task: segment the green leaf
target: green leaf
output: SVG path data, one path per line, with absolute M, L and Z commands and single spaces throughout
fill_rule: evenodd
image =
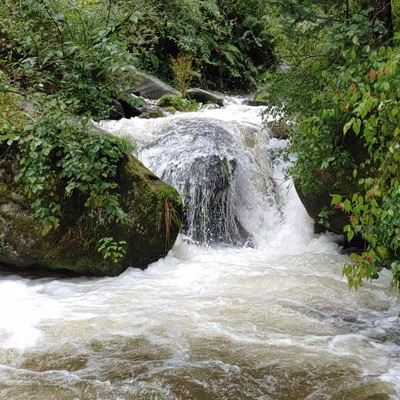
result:
M 378 253 L 382 256 L 386 256 L 387 254 L 387 248 L 383 246 L 378 246 L 377 249 Z
M 353 117 L 350 121 L 345 124 L 343 129 L 343 133 L 346 134 L 347 132 L 352 126 L 354 122 L 354 118 Z
M 342 201 L 342 196 L 338 195 L 333 195 L 332 198 L 331 205 L 335 205 L 341 203 Z
M 353 230 L 349 230 L 347 233 L 347 239 L 349 243 L 354 237 L 354 232 Z

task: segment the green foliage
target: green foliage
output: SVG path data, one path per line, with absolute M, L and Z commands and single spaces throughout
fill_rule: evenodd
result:
M 15 180 L 31 203 L 34 216 L 42 222 L 43 234 L 59 229 L 60 223 L 66 217 L 63 206 L 65 199 L 70 197 L 85 208 L 85 215 L 98 223 L 106 226 L 113 222 L 125 224 L 126 216 L 120 205 L 119 197 L 115 193 L 115 179 L 118 163 L 124 155 L 132 150 L 132 146 L 128 141 L 115 138 L 93 129 L 91 119 L 108 116 L 110 97 L 123 96 L 124 88 L 130 81 L 136 58 L 127 51 L 127 44 L 120 32 L 124 25 L 133 22 L 137 6 L 125 11 L 123 1 L 106 4 L 92 2 L 88 4 L 78 0 L 66 4 L 59 0 L 6 0 L 0 4 L 0 33 L 2 38 L 0 44 L 0 163 L 7 169 L 11 161 L 18 165 Z M 95 231 L 86 234 L 97 237 Z
M 145 26 L 148 31 L 138 34 L 136 27 L 125 27 L 130 49 L 139 55 L 139 66 L 169 81 L 173 81 L 174 75 L 170 59 L 175 59 L 181 54 L 186 54 L 196 60 L 198 72 L 195 76 L 197 85 L 214 89 L 239 91 L 248 90 L 265 70 L 273 65 L 274 61 L 272 39 L 266 3 L 261 0 L 240 1 L 202 0 L 150 0 L 147 4 L 146 11 L 141 14 L 138 21 L 141 31 Z
M 42 222 L 44 234 L 58 228 L 63 212 L 61 204 L 63 196 L 69 197 L 77 196 L 82 199 L 91 216 L 104 223 L 115 221 L 123 223 L 126 217 L 119 204 L 118 198 L 113 192 L 116 186 L 114 182 L 118 162 L 126 152 L 131 151 L 127 142 L 104 134 L 93 131 L 92 124 L 88 118 L 78 120 L 64 112 L 70 103 L 59 98 L 45 99 L 40 98 L 36 103 L 37 108 L 45 106 L 47 110 L 31 124 L 25 125 L 24 130 L 19 136 L 9 139 L 8 144 L 17 144 L 21 167 L 15 181 L 19 183 L 28 199 L 32 199 L 32 207 L 35 217 Z
M 185 54 L 180 54 L 177 58 L 172 60 L 172 65 L 174 76 L 174 82 L 176 86 L 181 92 L 183 97 L 186 97 L 186 93 L 189 88 L 195 74 L 194 67 L 194 63 L 195 61 L 191 55 Z
M 196 101 L 185 98 L 180 94 L 176 96 L 172 95 L 165 95 L 158 101 L 157 106 L 166 108 L 173 107 L 177 111 L 181 111 L 185 112 L 196 111 L 199 109 L 199 105 Z
M 121 259 L 125 256 L 127 243 L 126 241 L 121 241 L 117 242 L 111 237 L 106 237 L 99 240 L 99 244 L 98 251 L 102 253 L 105 260 L 109 260 L 113 262 L 113 263 L 117 263 L 121 261 Z
M 108 16 L 107 5 L 94 4 L 89 7 L 77 0 L 67 4 L 59 0 L 24 0 L 18 1 L 6 0 L 0 4 L 0 13 L 3 17 L 0 26 L 0 32 L 4 39 L 0 43 L 1 67 L 15 85 L 30 92 L 44 92 L 48 94 L 62 92 L 65 97 L 77 99 L 74 112 L 81 114 L 87 113 L 100 118 L 106 116 L 108 111 L 108 99 L 119 94 L 122 88 L 118 78 L 122 73 L 134 71 L 135 57 L 127 51 L 126 41 L 120 35 L 123 25 L 129 22 L 126 13 L 121 13 L 117 20 Z M 134 16 L 134 11 L 127 15 Z
M 380 36 L 385 33 L 382 26 L 371 21 L 367 12 L 355 15 L 347 22 L 332 22 L 315 34 L 314 49 L 306 52 L 303 58 L 292 65 L 292 69 L 275 78 L 268 93 L 269 99 L 282 106 L 284 113 L 280 116 L 289 121 L 297 120 L 298 124 L 292 131 L 293 148 L 299 158 L 290 173 L 308 193 L 317 193 L 326 189 L 340 194 L 332 196 L 332 206 L 349 214 L 349 223 L 344 229 L 349 241 L 360 235 L 365 241 L 365 250 L 360 254 L 352 254 L 351 263 L 343 269 L 351 287 L 358 288 L 364 279 L 374 279 L 383 265 L 392 269 L 395 287 L 400 288 L 399 272 L 400 242 L 400 171 L 398 167 L 400 160 L 400 73 L 399 69 L 400 49 L 396 47 L 387 47 L 380 45 Z M 287 86 L 284 80 L 295 87 L 295 91 Z M 296 99 L 299 93 L 304 94 L 302 98 Z

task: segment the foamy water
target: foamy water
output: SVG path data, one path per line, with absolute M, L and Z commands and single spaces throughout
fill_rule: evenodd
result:
M 130 269 L 117 278 L 50 278 L 32 279 L 4 275 L 0 281 L 0 398 L 7 400 L 131 400 L 135 399 L 256 400 L 330 400 L 400 399 L 400 329 L 398 319 L 400 304 L 398 296 L 389 290 L 391 275 L 385 270 L 379 280 L 366 285 L 357 292 L 350 291 L 340 271 L 349 258 L 342 254 L 334 236 L 314 235 L 312 224 L 290 182 L 282 182 L 285 166 L 281 161 L 274 160 L 274 177 L 279 183 L 278 211 L 268 208 L 265 213 L 277 213 L 272 226 L 265 226 L 266 235 L 253 225 L 258 248 L 238 248 L 226 246 L 198 246 L 179 239 L 167 257 L 151 265 L 145 271 Z M 172 121 L 145 121 L 133 119 L 103 124 L 104 128 L 136 137 L 140 143 L 149 143 L 158 135 L 157 128 Z M 222 110 L 206 111 L 201 117 L 260 124 L 259 109 L 233 104 Z M 283 143 L 273 140 L 266 143 L 265 152 L 274 152 Z

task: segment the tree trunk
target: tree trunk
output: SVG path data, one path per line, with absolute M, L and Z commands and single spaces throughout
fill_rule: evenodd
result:
M 386 29 L 386 33 L 383 38 L 382 42 L 386 44 L 392 44 L 393 34 L 393 30 L 392 9 L 391 0 L 372 0 L 372 5 L 374 9 L 372 19 L 382 22 Z

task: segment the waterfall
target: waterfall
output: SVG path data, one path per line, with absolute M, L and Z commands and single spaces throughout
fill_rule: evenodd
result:
M 138 156 L 145 165 L 163 180 L 178 190 L 184 202 L 185 220 L 182 232 L 188 238 L 197 243 L 222 243 L 235 246 L 258 245 L 262 239 L 266 240 L 280 220 L 282 203 L 271 162 L 274 152 L 270 145 L 270 137 L 268 131 L 261 124 L 248 121 L 223 120 L 215 117 L 215 109 L 197 114 L 182 114 L 154 121 L 145 125 L 137 119 L 133 121 L 104 122 L 101 127 L 116 134 L 132 136 L 139 144 Z

